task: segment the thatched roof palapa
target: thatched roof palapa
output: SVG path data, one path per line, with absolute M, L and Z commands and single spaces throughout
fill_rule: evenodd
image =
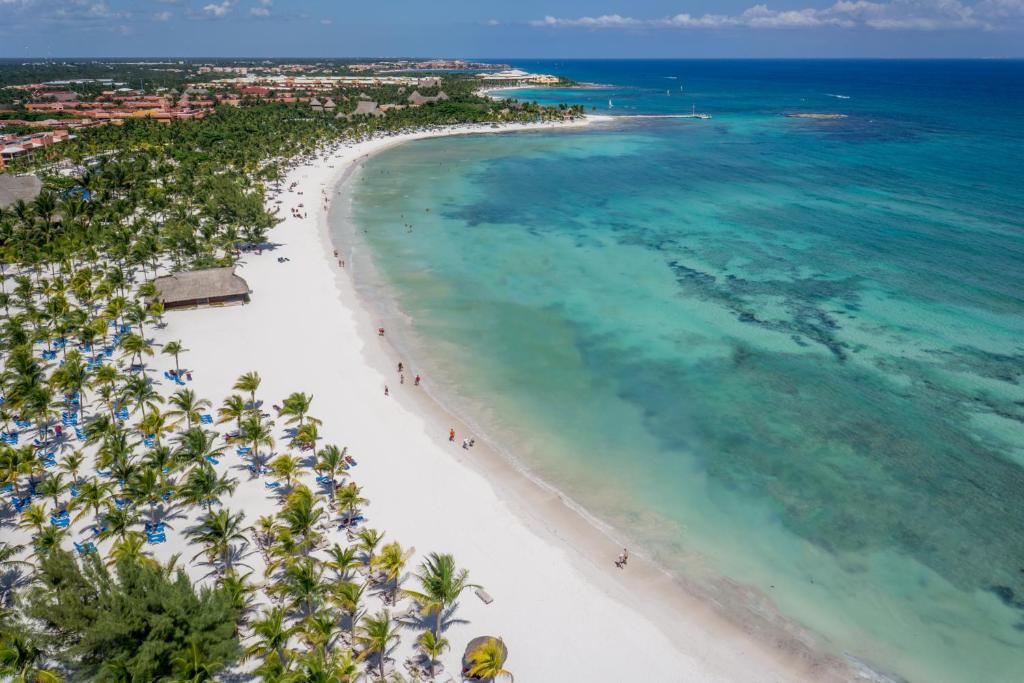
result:
M 5 208 L 21 199 L 27 202 L 32 201 L 41 193 L 42 183 L 40 179 L 33 175 L 17 175 L 6 173 L 0 175 L 0 208 Z
M 249 289 L 247 282 L 235 273 L 233 267 L 221 267 L 178 273 L 158 278 L 154 282 L 158 292 L 157 298 L 167 306 L 207 303 L 211 301 L 242 300 L 248 297 Z
M 443 91 L 440 91 L 436 96 L 426 96 L 420 93 L 419 90 L 414 90 L 407 98 L 409 103 L 415 106 L 419 106 L 425 104 L 449 99 L 448 95 Z

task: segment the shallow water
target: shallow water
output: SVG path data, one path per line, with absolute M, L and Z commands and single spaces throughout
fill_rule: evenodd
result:
M 616 106 L 612 113 L 672 113 L 709 110 L 713 120 L 639 119 L 587 130 L 446 138 L 406 144 L 370 159 L 356 183 L 352 213 L 401 309 L 412 317 L 412 356 L 435 387 L 523 464 L 628 536 L 667 567 L 714 588 L 719 575 L 763 590 L 783 614 L 821 634 L 833 648 L 915 681 L 1019 681 L 1024 629 L 1024 214 L 1018 179 L 1024 175 L 1024 139 L 1019 114 L 1024 103 L 1024 63 L 578 62 L 523 67 L 618 85 L 605 90 L 527 93 L 552 100 Z M 793 111 L 848 114 L 832 121 L 785 118 Z

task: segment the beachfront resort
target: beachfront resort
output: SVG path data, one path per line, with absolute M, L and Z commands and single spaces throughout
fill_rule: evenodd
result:
M 0 676 L 27 680 L 211 680 L 229 672 L 265 680 L 489 680 L 510 675 L 516 647 L 500 630 L 478 631 L 469 615 L 505 599 L 446 548 L 415 547 L 382 524 L 393 514 L 376 515 L 376 492 L 359 475 L 378 454 L 349 446 L 345 402 L 306 387 L 321 385 L 314 373 L 295 372 L 280 361 L 299 350 L 284 344 L 256 357 L 245 350 L 263 346 L 239 324 L 226 340 L 197 328 L 197 321 L 255 318 L 273 295 L 259 268 L 286 263 L 288 230 L 317 234 L 316 219 L 306 220 L 327 192 L 289 174 L 362 142 L 405 131 L 457 124 L 562 121 L 564 112 L 477 97 L 472 79 L 374 75 L 358 64 L 336 67 L 359 76 L 248 71 L 240 80 L 201 64 L 187 70 L 201 80 L 140 89 L 88 78 L 22 83 L 34 69 L 0 69 L 6 174 L 0 174 L 2 418 L 2 600 Z M 309 329 L 306 322 L 279 308 L 280 325 Z M 291 218 L 280 213 L 281 197 L 291 204 Z M 44 146 L 26 141 L 51 134 Z M 207 145 L 209 135 L 227 144 Z

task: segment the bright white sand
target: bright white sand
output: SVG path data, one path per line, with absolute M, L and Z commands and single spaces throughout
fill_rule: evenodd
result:
M 252 302 L 246 306 L 168 312 L 166 328 L 154 332 L 157 344 L 181 338 L 190 351 L 182 356 L 182 367 L 194 368 L 193 390 L 219 405 L 241 373 L 256 369 L 264 379 L 258 395 L 267 411 L 291 392 L 303 391 L 314 396 L 311 414 L 324 420 L 323 442 L 347 446 L 359 464 L 351 473 L 371 503 L 364 510 L 369 526 L 387 531 L 386 539 L 417 548 L 410 570 L 430 551 L 450 552 L 495 599 L 489 606 L 467 591 L 447 635 L 453 647 L 443 658 L 447 675 L 458 673 L 461 654 L 469 639 L 484 634 L 503 636 L 511 652 L 507 664 L 519 681 L 777 681 L 807 678 L 807 666 L 794 667 L 694 602 L 666 598 L 674 584 L 636 557 L 624 572 L 611 565 L 619 548 L 566 507 L 554 493 L 538 488 L 500 462 L 484 447 L 465 451 L 447 440 L 447 419 L 409 382 L 399 385 L 394 354 L 376 333 L 377 323 L 358 300 L 347 271 L 340 269 L 329 245 L 323 194 L 335 198 L 334 184 L 351 163 L 398 142 L 453 132 L 449 130 L 402 135 L 355 144 L 291 171 L 282 188 L 297 180 L 296 192 L 283 192 L 280 216 L 286 219 L 269 234 L 275 249 L 246 255 L 238 270 L 252 289 Z M 217 469 L 240 479 L 239 489 L 225 505 L 245 512 L 247 524 L 278 509 L 275 495 L 263 486 L 270 478 L 252 479 L 233 450 L 226 453 Z M 198 549 L 188 547 L 182 533 L 199 515 L 169 519 L 168 543 L 155 547 L 160 559 L 181 551 L 186 562 Z M 409 656 L 416 633 L 408 632 L 393 656 L 399 665 Z M 174 363 L 158 354 L 153 361 L 157 378 Z M 194 578 L 207 576 L 210 568 L 199 561 L 188 567 Z M 256 552 L 243 559 L 260 575 L 264 566 Z M 308 218 L 293 219 L 290 209 L 301 202 Z M 282 423 L 275 430 L 279 451 L 286 447 Z M 331 530 L 331 540 L 345 543 L 343 531 Z

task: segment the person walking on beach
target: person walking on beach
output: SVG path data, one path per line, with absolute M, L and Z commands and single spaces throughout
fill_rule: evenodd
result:
M 415 375 L 414 384 L 415 386 L 419 386 L 421 381 L 421 378 L 419 374 Z
M 618 568 L 623 569 L 627 565 L 628 559 L 628 549 L 624 548 L 623 551 L 618 558 L 615 563 Z
M 462 442 L 462 447 L 464 450 L 468 450 L 469 446 L 469 444 L 468 439 L 464 438 Z
M 454 443 L 455 439 L 456 433 L 454 429 L 455 428 L 450 428 L 449 435 L 449 441 Z
M 404 374 L 400 374 L 400 384 L 403 384 L 404 386 Z
M 389 396 L 389 389 L 387 385 L 385 385 L 384 389 L 384 393 L 385 397 Z
M 403 371 L 404 366 L 402 362 L 400 360 L 397 365 L 397 369 L 399 373 L 402 373 Z

